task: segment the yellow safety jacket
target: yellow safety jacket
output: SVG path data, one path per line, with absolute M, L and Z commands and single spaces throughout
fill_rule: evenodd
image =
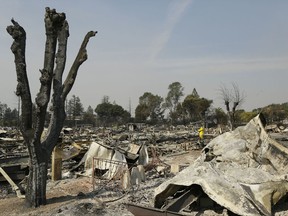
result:
M 199 134 L 199 138 L 202 139 L 203 139 L 204 135 L 204 128 L 202 127 L 200 127 L 199 131 L 198 129 Z

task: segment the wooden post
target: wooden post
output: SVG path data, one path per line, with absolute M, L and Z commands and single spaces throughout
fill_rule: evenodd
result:
M 60 180 L 61 180 L 62 176 L 62 154 L 61 156 L 62 151 L 60 147 L 58 146 L 56 146 L 53 151 L 52 154 L 52 172 L 51 177 L 53 181 Z

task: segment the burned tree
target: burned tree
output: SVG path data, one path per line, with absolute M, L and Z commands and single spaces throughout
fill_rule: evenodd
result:
M 37 207 L 46 203 L 47 165 L 52 153 L 53 148 L 56 146 L 58 138 L 62 129 L 66 115 L 64 107 L 66 98 L 72 87 L 75 81 L 79 67 L 83 62 L 87 60 L 87 54 L 86 47 L 90 38 L 94 36 L 98 32 L 91 31 L 86 34 L 76 57 L 64 82 L 62 82 L 62 78 L 65 67 L 66 61 L 67 40 L 69 36 L 69 27 L 64 13 L 57 13 L 55 9 L 46 8 L 45 19 L 46 40 L 44 60 L 44 67 L 40 70 L 41 74 L 40 79 L 40 89 L 36 97 L 36 123 L 32 124 L 32 102 L 28 78 L 27 76 L 25 55 L 26 39 L 26 31 L 17 22 L 12 19 L 12 25 L 7 27 L 7 32 L 11 35 L 14 40 L 11 49 L 14 54 L 17 78 L 17 86 L 16 93 L 21 99 L 22 104 L 21 107 L 21 131 L 29 152 L 29 172 L 27 189 L 26 194 L 26 200 L 30 206 Z M 45 118 L 49 102 L 51 103 L 51 118 L 49 124 L 48 131 L 45 137 L 41 138 L 42 133 L 44 129 Z
M 244 94 L 240 92 L 238 85 L 236 83 L 232 83 L 232 89 L 229 89 L 224 85 L 221 86 L 219 91 L 226 108 L 228 119 L 228 125 L 230 130 L 232 131 L 235 127 L 235 115 L 237 107 L 241 105 L 244 101 Z

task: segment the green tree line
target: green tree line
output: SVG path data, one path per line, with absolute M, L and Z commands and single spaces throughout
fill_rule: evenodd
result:
M 0 102 L 0 126 L 5 127 L 15 127 L 19 125 L 19 113 L 17 109 L 16 108 L 12 109 L 10 107 L 9 108 L 7 104 L 3 103 Z
M 219 107 L 217 108 L 212 107 L 213 101 L 204 97 L 200 96 L 195 88 L 190 94 L 184 96 L 184 87 L 178 82 L 173 82 L 168 87 L 166 98 L 150 92 L 145 92 L 139 97 L 139 101 L 135 109 L 135 117 L 131 117 L 131 113 L 115 102 L 109 102 L 109 96 L 103 96 L 101 102 L 94 108 L 89 105 L 86 111 L 79 97 L 74 95 L 66 101 L 66 111 L 67 115 L 65 125 L 71 127 L 84 125 L 97 126 L 112 126 L 125 124 L 129 122 L 134 123 L 161 124 L 169 124 L 173 125 L 182 124 L 188 124 L 192 122 L 199 122 L 226 125 L 228 122 L 229 117 L 226 111 Z M 249 112 L 242 109 L 236 110 L 234 115 L 236 126 L 246 123 L 259 113 L 263 113 L 268 123 L 281 122 L 288 117 L 288 102 L 280 104 L 271 104 L 264 107 L 255 109 Z M 0 102 L 0 126 L 17 127 L 19 121 L 18 110 L 9 108 L 6 104 Z

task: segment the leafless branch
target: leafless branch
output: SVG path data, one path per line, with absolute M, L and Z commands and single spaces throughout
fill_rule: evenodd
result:
M 66 98 L 66 97 L 70 91 L 75 81 L 77 74 L 79 68 L 82 63 L 87 60 L 88 56 L 87 57 L 87 52 L 86 47 L 88 43 L 90 38 L 96 35 L 97 31 L 91 31 L 87 33 L 82 43 L 75 60 L 74 61 L 72 66 L 63 85 L 63 91 L 62 98 Z
M 22 114 L 21 115 L 22 120 L 21 123 L 21 128 L 22 132 L 26 132 L 32 130 L 32 102 L 30 90 L 29 83 L 27 75 L 25 55 L 26 41 L 26 33 L 23 27 L 18 24 L 17 22 L 12 19 L 11 21 L 13 25 L 8 26 L 6 30 L 11 35 L 14 40 L 10 50 L 14 53 L 15 62 L 17 78 L 17 82 L 16 95 L 20 97 L 22 102 L 21 105 Z M 31 139 L 30 133 L 23 133 L 25 139 Z
M 231 94 L 230 91 L 226 86 L 227 85 L 221 84 L 219 91 L 220 91 L 220 94 L 223 100 L 227 111 L 229 112 L 230 110 Z

